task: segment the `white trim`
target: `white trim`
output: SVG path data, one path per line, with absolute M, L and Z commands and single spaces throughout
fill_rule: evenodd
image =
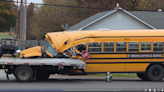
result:
M 126 13 L 132 17 L 143 23 L 149 27 L 153 29 L 157 29 L 156 28 L 150 25 L 137 17 L 125 10 L 121 10 Z
M 82 29 L 87 27 L 92 24 L 104 18 L 113 13 L 117 11 L 118 10 L 113 10 L 113 11 L 101 17 L 90 23 L 78 29 L 78 30 L 82 30 Z

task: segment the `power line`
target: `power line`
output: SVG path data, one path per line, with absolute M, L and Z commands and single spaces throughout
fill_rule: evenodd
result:
M 110 8 L 102 8 L 90 7 L 85 7 L 73 6 L 68 6 L 62 5 L 50 4 L 37 4 L 35 5 L 40 5 L 53 6 L 63 7 L 74 8 L 81 8 L 94 9 L 101 9 L 108 10 Z
M 77 8 L 90 9 L 96 9 L 105 10 L 109 10 L 109 8 L 103 8 L 91 7 L 87 7 L 73 6 L 62 5 L 52 4 L 45 4 L 37 3 L 33 3 L 32 4 L 37 5 L 41 5 L 50 6 L 54 6 L 66 8 L 66 7 L 69 8 Z M 24 2 L 11 1 L 7 1 L 1 0 L 0 1 L 7 2 L 20 3 L 24 3 Z M 30 4 L 32 3 L 26 3 L 26 4 Z

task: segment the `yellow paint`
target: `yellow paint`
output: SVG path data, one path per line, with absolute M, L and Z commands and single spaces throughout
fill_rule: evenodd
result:
M 46 50 L 45 50 L 47 55 L 51 57 L 52 59 L 53 57 L 53 55 L 49 52 Z
M 135 41 L 140 42 L 140 41 L 145 42 L 159 41 L 163 41 L 164 39 L 164 37 L 157 37 L 159 36 L 163 36 L 164 32 L 164 30 L 153 30 L 149 29 L 151 30 L 111 30 L 103 31 L 99 30 L 83 31 L 73 31 L 59 32 L 55 32 L 47 33 L 46 36 L 47 40 L 51 40 L 50 41 L 54 47 L 58 52 L 62 53 L 66 50 L 73 46 L 80 44 L 91 42 L 124 42 L 132 41 L 135 42 Z M 155 37 L 141 37 L 143 36 L 157 36 Z M 67 45 L 65 45 L 63 44 L 67 41 L 68 41 Z M 96 37 L 101 37 L 99 38 L 94 38 Z M 128 37 L 129 36 L 131 37 Z M 137 37 L 138 36 L 140 37 Z M 88 38 L 89 37 L 91 38 Z M 110 38 L 107 38 L 108 37 Z
M 24 55 L 25 58 L 31 58 L 29 57 L 39 56 L 39 58 L 42 54 L 40 52 L 37 52 L 33 53 L 29 53 Z
M 37 47 L 30 48 L 22 51 L 20 53 L 20 57 L 23 57 L 24 55 L 25 58 L 37 56 L 41 56 L 42 55 L 41 50 L 41 46 L 37 46 Z
M 149 64 L 88 64 L 85 70 L 87 72 L 109 72 L 107 71 L 112 72 L 133 72 L 136 71 L 134 72 L 139 71 L 145 71 L 147 67 Z
M 87 60 L 83 62 L 163 62 L 164 60 L 164 59 L 89 59 Z

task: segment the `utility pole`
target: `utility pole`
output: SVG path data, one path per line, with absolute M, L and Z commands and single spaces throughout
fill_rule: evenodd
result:
M 26 35 L 27 31 L 26 33 L 27 27 L 27 9 L 26 4 L 27 6 L 27 0 L 25 0 L 24 11 L 24 38 L 22 39 L 26 40 Z
M 19 11 L 18 0 L 17 1 L 17 8 L 16 6 L 17 10 L 17 12 L 16 10 L 17 14 L 16 27 L 16 38 L 19 38 L 19 29 L 20 31 L 19 26 L 20 26 L 19 23 L 19 19 L 20 15 L 19 17 Z
M 23 4 L 23 35 L 22 39 L 25 40 L 26 40 L 26 0 L 24 0 L 25 2 Z
M 21 0 L 20 9 L 20 38 L 22 41 L 23 35 L 23 0 Z
M 27 12 L 26 14 L 26 8 L 27 0 L 21 0 L 21 4 L 20 15 L 20 39 L 25 40 L 26 40 L 26 30 L 27 26 L 26 28 L 27 24 L 26 21 L 27 23 L 27 14 L 26 16 Z M 24 2 L 23 1 L 25 1 L 25 5 Z

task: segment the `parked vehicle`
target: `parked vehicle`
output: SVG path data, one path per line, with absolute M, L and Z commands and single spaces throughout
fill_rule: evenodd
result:
M 12 54 L 14 56 L 15 51 L 16 47 L 16 40 L 14 39 L 3 38 L 2 40 L 1 38 L 1 47 L 3 54 Z
M 0 59 L 3 55 L 2 49 L 0 44 Z

